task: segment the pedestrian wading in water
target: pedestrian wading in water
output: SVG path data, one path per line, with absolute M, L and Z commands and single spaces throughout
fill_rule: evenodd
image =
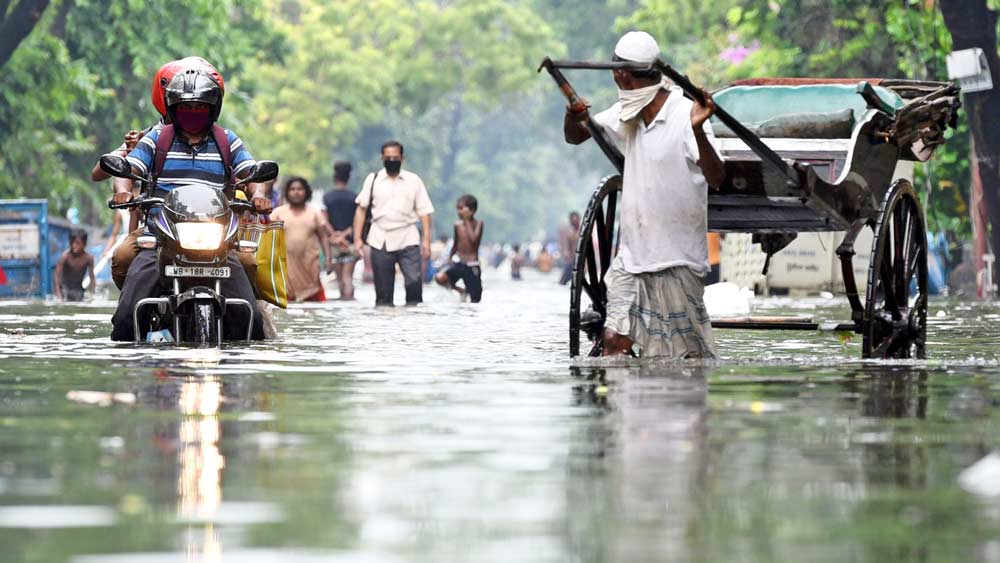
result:
M 397 141 L 388 141 L 382 146 L 381 153 L 384 169 L 368 175 L 356 200 L 357 206 L 353 224 L 355 247 L 360 256 L 366 245 L 370 246 L 377 306 L 393 306 L 396 265 L 402 270 L 407 305 L 416 305 L 422 302 L 422 284 L 421 275 L 422 261 L 430 256 L 431 234 L 431 215 L 434 209 L 424 183 L 418 175 L 402 168 L 404 157 L 404 146 Z M 370 226 L 365 237 L 364 229 L 370 218 Z M 419 232 L 416 225 L 418 220 L 422 226 Z
M 321 281 L 320 250 L 326 258 L 328 270 L 332 264 L 331 246 L 330 242 L 333 232 L 323 212 L 306 204 L 312 199 L 313 190 L 307 180 L 301 177 L 293 177 L 285 182 L 282 195 L 287 203 L 276 208 L 270 215 L 272 220 L 282 221 L 284 225 L 288 274 L 289 299 L 299 302 L 308 301 L 321 302 L 327 300 Z
M 70 248 L 64 252 L 58 261 L 55 268 L 54 292 L 56 299 L 75 302 L 83 301 L 85 293 L 83 282 L 84 276 L 89 274 L 89 288 L 92 294 L 95 292 L 96 285 L 94 269 L 94 258 L 86 249 L 88 234 L 82 230 L 76 230 L 70 234 Z
M 725 175 L 722 161 L 711 142 L 712 132 L 708 121 L 715 109 L 710 95 L 704 93 L 705 105 L 688 99 L 657 70 L 641 71 L 613 70 L 613 78 L 618 87 L 619 101 L 593 118 L 615 143 L 625 156 L 621 208 L 619 252 L 605 278 L 608 301 L 604 337 L 604 355 L 629 353 L 635 344 L 644 356 L 668 356 L 678 358 L 717 357 L 710 322 L 704 303 L 704 277 L 709 271 L 707 245 L 707 189 L 720 187 Z M 661 52 L 654 38 L 645 32 L 628 32 L 617 42 L 613 60 L 652 63 Z M 565 140 L 578 145 L 591 137 L 585 124 L 589 118 L 588 103 L 582 100 L 568 107 L 564 121 Z
M 476 219 L 475 214 L 478 209 L 478 202 L 474 196 L 466 194 L 458 198 L 456 206 L 459 219 L 455 224 L 453 243 L 448 262 L 444 269 L 435 275 L 435 280 L 441 285 L 452 288 L 469 297 L 470 301 L 474 303 L 480 302 L 482 293 L 481 271 L 479 260 L 479 249 L 485 223 Z M 461 288 L 457 285 L 459 281 L 463 282 Z
M 348 188 L 352 167 L 351 162 L 339 161 L 334 163 L 333 189 L 324 194 L 323 202 L 329 224 L 333 230 L 333 238 L 331 239 L 332 269 L 336 276 L 340 300 L 354 300 L 353 277 L 356 263 L 361 257 L 355 254 L 353 232 L 353 220 L 357 205 L 355 201 L 357 194 Z

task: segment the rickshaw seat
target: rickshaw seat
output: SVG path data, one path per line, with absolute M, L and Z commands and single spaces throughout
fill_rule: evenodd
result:
M 713 99 L 733 117 L 762 138 L 849 138 L 857 121 L 868 109 L 866 101 L 856 92 L 857 84 L 835 84 L 732 86 L 713 93 Z M 901 108 L 904 102 L 896 93 L 883 87 L 875 86 L 876 93 L 892 107 Z M 733 133 L 714 117 L 712 123 L 713 131 L 717 137 L 734 137 Z

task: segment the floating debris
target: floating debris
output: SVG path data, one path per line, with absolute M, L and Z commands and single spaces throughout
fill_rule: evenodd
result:
M 993 497 L 1000 496 L 1000 453 L 992 452 L 961 472 L 958 478 L 959 485 L 968 492 L 980 496 Z
M 98 391 L 72 390 L 67 393 L 66 398 L 77 403 L 95 405 L 105 407 L 110 406 L 114 403 L 133 405 L 136 401 L 135 394 L 126 392 L 118 393 L 102 392 Z

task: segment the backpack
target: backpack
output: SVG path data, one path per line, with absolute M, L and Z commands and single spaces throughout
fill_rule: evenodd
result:
M 166 124 L 162 128 L 156 143 L 154 158 L 152 185 L 154 189 L 162 172 L 166 158 L 175 137 L 175 130 L 173 124 Z M 224 183 L 226 189 L 230 188 L 233 180 L 231 147 L 225 130 L 217 124 L 213 124 L 211 131 L 212 136 L 218 148 L 225 170 L 225 178 Z

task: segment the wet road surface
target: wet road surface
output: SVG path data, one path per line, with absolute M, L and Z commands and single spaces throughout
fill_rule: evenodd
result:
M 860 337 L 844 342 L 834 333 L 716 331 L 723 361 L 706 365 L 627 361 L 570 361 L 566 355 L 567 289 L 532 271 L 520 285 L 488 272 L 483 304 L 470 306 L 437 287 L 425 288 L 426 304 L 418 309 L 372 310 L 370 285 L 359 289 L 359 302 L 294 307 L 276 315 L 281 341 L 215 350 L 111 344 L 107 338 L 112 304 L 63 305 L 21 302 L 0 302 L 0 560 L 96 562 L 225 561 L 555 561 L 1000 561 L 1000 497 L 989 497 L 989 477 L 959 481 L 965 470 L 1000 446 L 1000 369 L 996 336 L 1000 305 L 934 301 L 929 311 L 929 360 L 922 362 L 860 362 Z M 849 317 L 843 299 L 766 299 L 754 303 L 754 314 L 809 314 L 824 321 Z

